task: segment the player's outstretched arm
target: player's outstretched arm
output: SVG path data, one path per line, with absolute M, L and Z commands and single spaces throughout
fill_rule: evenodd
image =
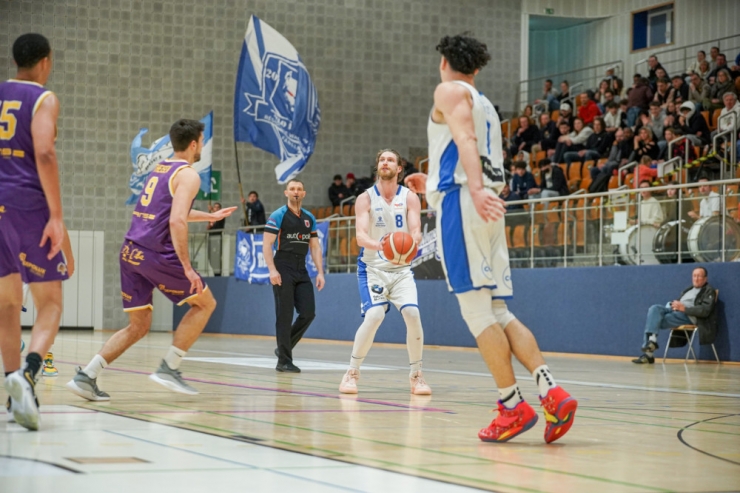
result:
M 375 240 L 369 237 L 370 205 L 370 197 L 368 193 L 363 193 L 356 199 L 355 208 L 356 237 L 358 246 L 371 250 L 379 251 L 383 249 L 381 241 Z
M 188 244 L 188 218 L 191 206 L 200 186 L 200 178 L 197 172 L 189 167 L 185 167 L 174 176 L 172 187 L 174 192 L 169 224 L 173 244 L 178 258 L 183 266 L 186 275 L 191 282 L 191 293 L 202 293 L 202 281 L 192 267 L 189 259 Z
M 418 246 L 422 240 L 421 227 L 421 206 L 419 198 L 414 194 L 407 194 L 407 222 L 410 234 Z
M 191 210 L 188 216 L 188 222 L 205 222 L 218 221 L 225 218 L 230 216 L 238 207 L 236 206 L 221 209 L 212 213 L 208 213 L 201 211 Z

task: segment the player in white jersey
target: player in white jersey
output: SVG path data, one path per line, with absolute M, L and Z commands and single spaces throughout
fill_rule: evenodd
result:
M 414 174 L 405 181 L 414 192 L 426 191 L 429 204 L 436 209 L 438 250 L 450 289 L 458 298 L 462 314 L 499 389 L 498 415 L 488 427 L 479 431 L 479 438 L 484 441 L 504 442 L 533 427 L 537 421 L 537 414 L 523 399 L 517 384 L 511 361 L 511 353 L 532 373 L 539 388 L 540 400 L 546 416 L 545 442 L 549 443 L 563 436 L 573 423 L 577 401 L 556 384 L 531 332 L 509 312 L 505 300 L 513 296 L 504 220 L 505 204 L 498 196 L 504 184 L 502 144 L 499 119 L 490 101 L 475 88 L 474 78 L 490 59 L 486 45 L 469 36 L 444 37 L 436 48 L 442 55 L 440 66 L 441 83 L 436 88 L 428 127 L 429 149 L 429 175 Z
M 417 290 L 410 265 L 395 265 L 383 257 L 383 243 L 391 232 L 408 232 L 417 244 L 421 239 L 420 199 L 405 187 L 398 184 L 398 177 L 402 170 L 400 155 L 393 149 L 383 149 L 376 156 L 376 168 L 378 180 L 374 186 L 358 197 L 355 205 L 357 243 L 362 248 L 358 261 L 358 281 L 361 300 L 361 310 L 364 320 L 356 334 L 349 368 L 342 379 L 339 389 L 341 393 L 354 394 L 358 392 L 357 382 L 360 375 L 360 367 L 370 349 L 376 333 L 392 303 L 402 313 L 407 329 L 407 347 L 410 364 L 410 386 L 412 395 L 431 395 L 431 390 L 424 380 L 422 372 L 423 331 L 418 306 Z

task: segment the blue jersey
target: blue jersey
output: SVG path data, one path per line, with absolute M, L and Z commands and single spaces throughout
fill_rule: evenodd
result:
M 276 250 L 305 256 L 308 252 L 310 239 L 318 237 L 315 217 L 308 211 L 302 208 L 299 216 L 286 205 L 278 209 L 271 214 L 265 227 L 265 232 L 275 234 L 277 237 Z

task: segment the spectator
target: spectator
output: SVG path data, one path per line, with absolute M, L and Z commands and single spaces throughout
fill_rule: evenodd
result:
M 611 148 L 612 143 L 614 139 L 613 134 L 606 132 L 604 120 L 598 116 L 594 121 L 593 132 L 588 138 L 585 145 L 585 149 L 574 152 L 573 151 L 565 153 L 564 158 L 569 170 L 569 168 L 573 161 L 583 162 L 592 160 L 597 161 L 603 157 L 607 157 Z
M 550 159 L 545 158 L 539 161 L 538 165 L 540 172 L 540 182 L 537 187 L 529 190 L 528 198 L 550 198 L 569 195 L 568 183 L 562 170 L 558 165 L 552 166 Z
M 642 180 L 639 185 L 641 198 L 640 211 L 640 216 L 639 218 L 640 224 L 647 225 L 651 225 L 658 229 L 664 220 L 663 211 L 658 200 L 650 193 L 651 183 L 649 180 Z M 634 223 L 637 223 L 637 218 L 634 218 Z
M 621 99 L 624 86 L 623 80 L 614 74 L 614 69 L 610 69 L 606 72 L 608 81 L 610 82 L 610 88 L 615 96 L 615 100 L 619 101 Z
M 664 209 L 664 217 L 669 221 L 679 220 L 679 215 L 678 206 L 679 202 L 678 197 L 679 193 L 677 188 L 669 188 L 666 192 L 666 199 L 663 203 Z M 681 200 L 681 210 L 680 219 L 688 224 L 692 221 L 688 213 L 692 210 L 691 200 L 685 192 L 683 192 Z
M 359 194 L 358 190 L 359 190 L 355 177 L 354 173 L 349 172 L 346 176 L 346 186 L 349 192 L 348 198 L 352 196 L 357 197 Z
M 687 67 L 686 72 L 687 74 L 698 73 L 700 70 L 700 66 L 701 62 L 706 61 L 706 54 L 703 50 L 697 51 L 697 58 Z
M 720 53 L 718 47 L 714 46 L 710 48 L 710 59 L 708 62 L 709 68 L 710 66 L 710 71 L 714 69 L 717 65 L 717 59 Z
M 660 104 L 661 108 L 665 108 L 668 101 L 673 101 L 675 96 L 675 92 L 668 79 L 664 78 L 657 79 L 657 89 L 652 100 Z
M 567 80 L 563 80 L 560 85 L 560 89 L 561 89 L 560 93 L 557 97 L 558 102 L 562 110 L 562 104 L 570 97 L 569 90 L 569 84 Z
M 220 234 L 225 227 L 226 218 L 216 221 L 209 221 L 206 227 L 210 234 Z M 222 203 L 216 202 L 212 205 L 209 204 L 208 209 L 210 213 L 214 213 L 222 209 Z
M 666 72 L 662 65 L 659 62 L 655 55 L 651 55 L 648 59 L 648 64 L 650 68 L 648 76 L 648 80 L 650 84 L 654 87 L 655 84 L 660 76 L 658 73 L 658 69 L 663 70 L 664 75 Z
M 706 183 L 709 181 L 707 177 L 703 176 L 696 181 L 699 185 L 699 193 L 703 198 L 700 203 L 700 210 L 698 214 L 693 210 L 689 211 L 688 214 L 692 219 L 697 220 L 705 217 L 718 216 L 720 213 L 720 198 L 719 194 L 711 190 L 711 187 Z
M 715 83 L 720 71 L 727 70 L 730 80 L 734 81 L 740 74 L 731 70 L 727 65 L 726 57 L 725 54 L 720 53 L 717 58 L 715 68 L 711 71 L 707 77 L 710 83 Z
M 564 156 L 566 152 L 576 152 L 585 149 L 585 145 L 589 137 L 594 131 L 589 127 L 584 125 L 583 120 L 579 117 L 574 119 L 573 131 L 566 136 L 561 136 L 557 145 L 553 161 L 557 163 L 564 162 Z
M 689 100 L 689 88 L 687 83 L 685 83 L 684 78 L 680 76 L 674 76 L 671 80 L 672 85 L 674 92 L 674 102 L 682 103 Z
M 527 171 L 525 162 L 520 161 L 513 162 L 514 170 L 514 175 L 512 179 L 512 192 L 516 194 L 523 199 L 528 199 L 528 192 L 532 189 L 536 187 L 536 183 L 531 172 Z
M 710 62 L 704 61 L 700 63 L 698 75 L 704 80 L 708 82 L 710 71 L 711 73 L 711 67 L 709 63 Z
M 682 104 L 679 110 L 678 125 L 682 131 L 694 145 L 701 146 L 709 144 L 710 132 L 708 128 L 707 123 L 701 113 L 697 112 L 693 103 L 689 101 Z
M 540 133 L 536 126 L 530 124 L 530 119 L 525 116 L 519 117 L 519 127 L 511 140 L 512 144 L 510 150 L 510 154 L 515 157 L 520 151 L 531 152 L 532 145 L 538 143 L 541 139 Z
M 591 178 L 594 184 L 599 177 L 605 175 L 612 176 L 615 170 L 620 166 L 626 164 L 633 150 L 633 133 L 630 127 L 616 129 L 615 135 L 615 139 L 610 150 L 606 163 L 598 163 L 590 169 Z M 589 193 L 596 193 L 596 191 L 603 191 L 607 189 L 604 186 L 604 190 L 595 190 L 589 189 Z
M 610 89 L 609 85 L 609 81 L 605 79 L 600 81 L 599 86 L 595 92 L 594 99 L 598 104 L 602 105 L 607 102 L 606 97 L 606 91 Z
M 678 108 L 681 105 L 674 102 L 668 102 L 666 106 L 665 111 L 664 128 L 677 125 L 679 115 Z
M 328 190 L 329 198 L 333 206 L 339 206 L 341 202 L 351 195 L 350 191 L 347 187 L 343 182 L 340 174 L 336 174 L 333 179 L 333 183 Z
M 553 84 L 551 79 L 546 79 L 544 83 L 543 94 L 540 99 L 535 100 L 535 103 L 538 104 L 543 102 L 547 102 L 548 106 L 548 111 L 553 111 L 559 108 L 558 92 L 553 88 Z
M 644 78 L 640 78 L 633 86 L 628 95 L 627 125 L 633 127 L 641 110 L 647 110 L 653 97 L 653 92 L 648 84 L 648 80 Z
M 505 184 L 499 197 L 507 203 L 505 221 L 507 226 L 516 226 L 520 224 L 526 224 L 528 221 L 527 215 L 522 204 L 515 204 L 509 205 L 507 202 L 523 200 L 518 194 L 511 192 L 509 185 Z
M 708 100 L 709 98 L 710 85 L 697 73 L 693 73 L 690 75 L 689 94 L 688 101 L 694 102 L 697 111 L 701 111 L 704 100 Z
M 649 112 L 641 112 L 639 120 L 636 126 L 636 131 L 645 126 L 649 127 L 656 138 L 662 138 L 663 134 L 665 116 L 665 112 L 657 101 L 650 102 Z
M 646 180 L 651 182 L 657 178 L 657 166 L 654 162 L 654 159 L 648 155 L 644 155 L 639 159 L 639 163 L 635 169 L 633 180 L 633 187 L 637 188 L 641 182 Z
M 531 104 L 527 104 L 529 105 L 526 105 L 520 116 L 523 116 L 529 118 L 527 119 L 532 119 L 533 115 L 533 108 Z
M 592 95 L 587 92 L 585 92 L 580 95 L 580 101 L 581 105 L 578 111 L 579 116 L 585 125 L 591 125 L 596 117 L 602 114 L 598 106 L 592 97 Z
M 532 151 L 535 153 L 540 150 L 547 151 L 554 150 L 556 146 L 558 137 L 560 136 L 556 123 L 552 121 L 548 113 L 542 113 L 539 118 L 540 126 L 539 130 L 541 139 L 538 145 L 536 144 L 532 146 Z
M 572 113 L 572 108 L 570 104 L 566 102 L 562 102 L 560 106 L 559 116 L 558 121 L 558 128 L 560 123 L 564 121 L 567 122 L 568 126 L 572 128 L 573 124 L 574 117 Z
M 729 92 L 736 93 L 736 91 L 733 80 L 731 79 L 729 71 L 726 69 L 722 69 L 717 72 L 716 82 L 710 86 L 708 97 L 703 101 L 703 109 L 711 115 L 713 114 L 714 110 L 722 108 L 724 106 L 722 100 L 725 93 Z
M 737 115 L 734 124 L 734 129 L 737 130 L 740 128 L 740 103 L 735 93 L 730 92 L 726 92 L 723 96 L 724 107 L 721 112 L 717 122 L 719 128 L 714 132 L 722 132 L 733 128 L 732 118 L 728 117 L 723 120 L 722 119 L 727 113 L 733 112 Z
M 641 349 L 644 354 L 631 361 L 637 364 L 654 364 L 654 353 L 659 347 L 657 340 L 659 330 L 674 328 L 681 325 L 694 324 L 698 326 L 700 344 L 710 344 L 715 341 L 717 330 L 717 321 L 714 308 L 716 301 L 716 291 L 707 281 L 707 270 L 703 267 L 696 267 L 692 273 L 692 286 L 683 290 L 679 298 L 664 305 L 653 305 L 649 308 L 644 333 L 644 342 Z
M 247 207 L 247 225 L 254 226 L 261 226 L 266 224 L 265 208 L 259 199 L 258 193 L 255 191 L 250 191 L 246 200 L 242 198 L 242 202 Z
M 692 145 L 689 145 L 687 150 L 687 142 L 685 139 L 673 145 L 671 151 L 671 156 L 668 156 L 668 143 L 684 135 L 681 129 L 672 127 L 666 127 L 664 131 L 664 136 L 666 144 L 665 148 L 661 148 L 661 153 L 658 160 L 668 160 L 680 156 L 686 162 L 691 162 L 697 158 L 696 154 Z
M 654 139 L 651 127 L 643 126 L 633 140 L 633 152 L 629 160 L 632 161 L 641 161 L 644 156 L 648 156 L 652 160 L 657 160 L 661 151 Z
M 670 78 L 667 73 L 665 69 L 661 67 L 661 68 L 656 69 L 656 75 L 657 79 L 656 80 L 656 85 L 658 80 L 662 79 L 666 79 L 670 81 Z M 654 92 L 657 86 L 653 86 L 653 87 Z
M 622 128 L 625 123 L 626 116 L 620 108 L 620 105 L 613 101 L 606 105 L 606 113 L 603 118 L 607 132 L 614 133 L 618 128 Z

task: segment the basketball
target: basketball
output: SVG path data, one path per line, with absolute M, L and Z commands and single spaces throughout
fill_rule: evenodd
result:
M 403 232 L 396 232 L 388 235 L 383 242 L 383 253 L 386 259 L 392 263 L 399 265 L 407 265 L 414 259 L 417 253 L 417 246 L 410 234 Z

